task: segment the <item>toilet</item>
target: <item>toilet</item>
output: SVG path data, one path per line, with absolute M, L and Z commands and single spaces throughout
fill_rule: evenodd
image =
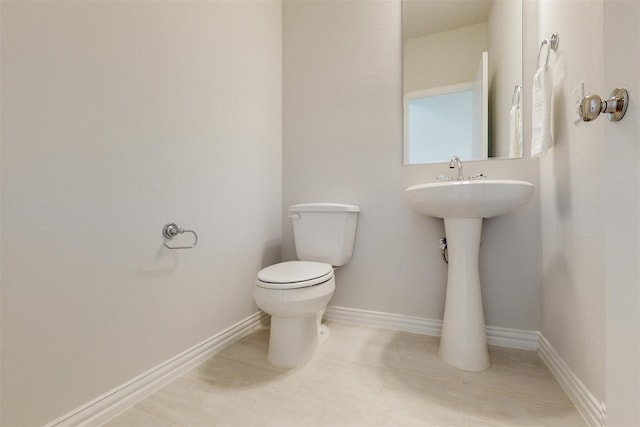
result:
M 353 252 L 357 220 L 360 207 L 352 205 L 331 203 L 308 203 L 289 206 L 289 217 L 292 221 L 296 253 L 300 261 L 288 261 L 266 267 L 259 272 L 256 279 L 253 294 L 256 304 L 266 313 L 271 315 L 271 324 L 268 357 L 269 364 L 279 367 L 293 367 L 304 364 L 313 358 L 320 344 L 329 338 L 329 329 L 321 324 L 322 316 L 335 289 L 334 269 L 349 262 Z

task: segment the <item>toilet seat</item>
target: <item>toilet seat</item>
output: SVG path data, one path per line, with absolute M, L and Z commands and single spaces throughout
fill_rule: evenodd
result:
M 333 268 L 331 264 L 307 261 L 287 261 L 264 268 L 258 274 L 256 282 L 256 286 L 263 288 L 279 290 L 296 289 L 308 287 L 324 283 L 333 277 Z

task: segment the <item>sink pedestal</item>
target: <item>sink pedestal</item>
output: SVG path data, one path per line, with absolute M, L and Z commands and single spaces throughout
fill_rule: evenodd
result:
M 457 368 L 474 371 L 483 370 L 489 366 L 489 362 L 479 272 L 479 252 L 483 218 L 490 218 L 508 213 L 527 203 L 533 195 L 535 188 L 533 184 L 524 181 L 510 180 L 476 180 L 472 181 L 449 181 L 414 185 L 405 190 L 407 201 L 416 212 L 432 217 L 444 219 L 449 257 L 447 290 L 440 349 L 441 358 Z
M 486 369 L 489 365 L 489 358 L 487 344 L 479 272 L 479 253 L 482 225 L 482 218 L 444 218 L 448 253 L 448 275 L 445 308 L 440 346 L 440 356 L 446 363 L 461 369 L 476 371 Z

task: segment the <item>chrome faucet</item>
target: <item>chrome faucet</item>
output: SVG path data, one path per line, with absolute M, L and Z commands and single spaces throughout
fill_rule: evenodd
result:
M 459 157 L 454 155 L 451 159 L 449 164 L 449 168 L 453 169 L 457 167 L 458 171 L 458 176 L 457 180 L 459 181 L 463 181 L 464 180 L 462 163 Z

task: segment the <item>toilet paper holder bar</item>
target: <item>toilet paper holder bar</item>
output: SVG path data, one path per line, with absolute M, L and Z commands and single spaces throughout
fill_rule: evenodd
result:
M 171 249 L 189 249 L 193 248 L 197 245 L 198 241 L 198 236 L 196 232 L 192 230 L 189 230 L 178 227 L 176 223 L 170 222 L 164 225 L 162 230 L 162 234 L 165 240 L 163 243 L 166 248 Z M 185 233 L 189 233 L 193 234 L 194 238 L 194 243 L 190 246 L 170 246 L 167 244 L 167 240 L 171 240 L 175 238 L 178 234 L 182 234 Z

